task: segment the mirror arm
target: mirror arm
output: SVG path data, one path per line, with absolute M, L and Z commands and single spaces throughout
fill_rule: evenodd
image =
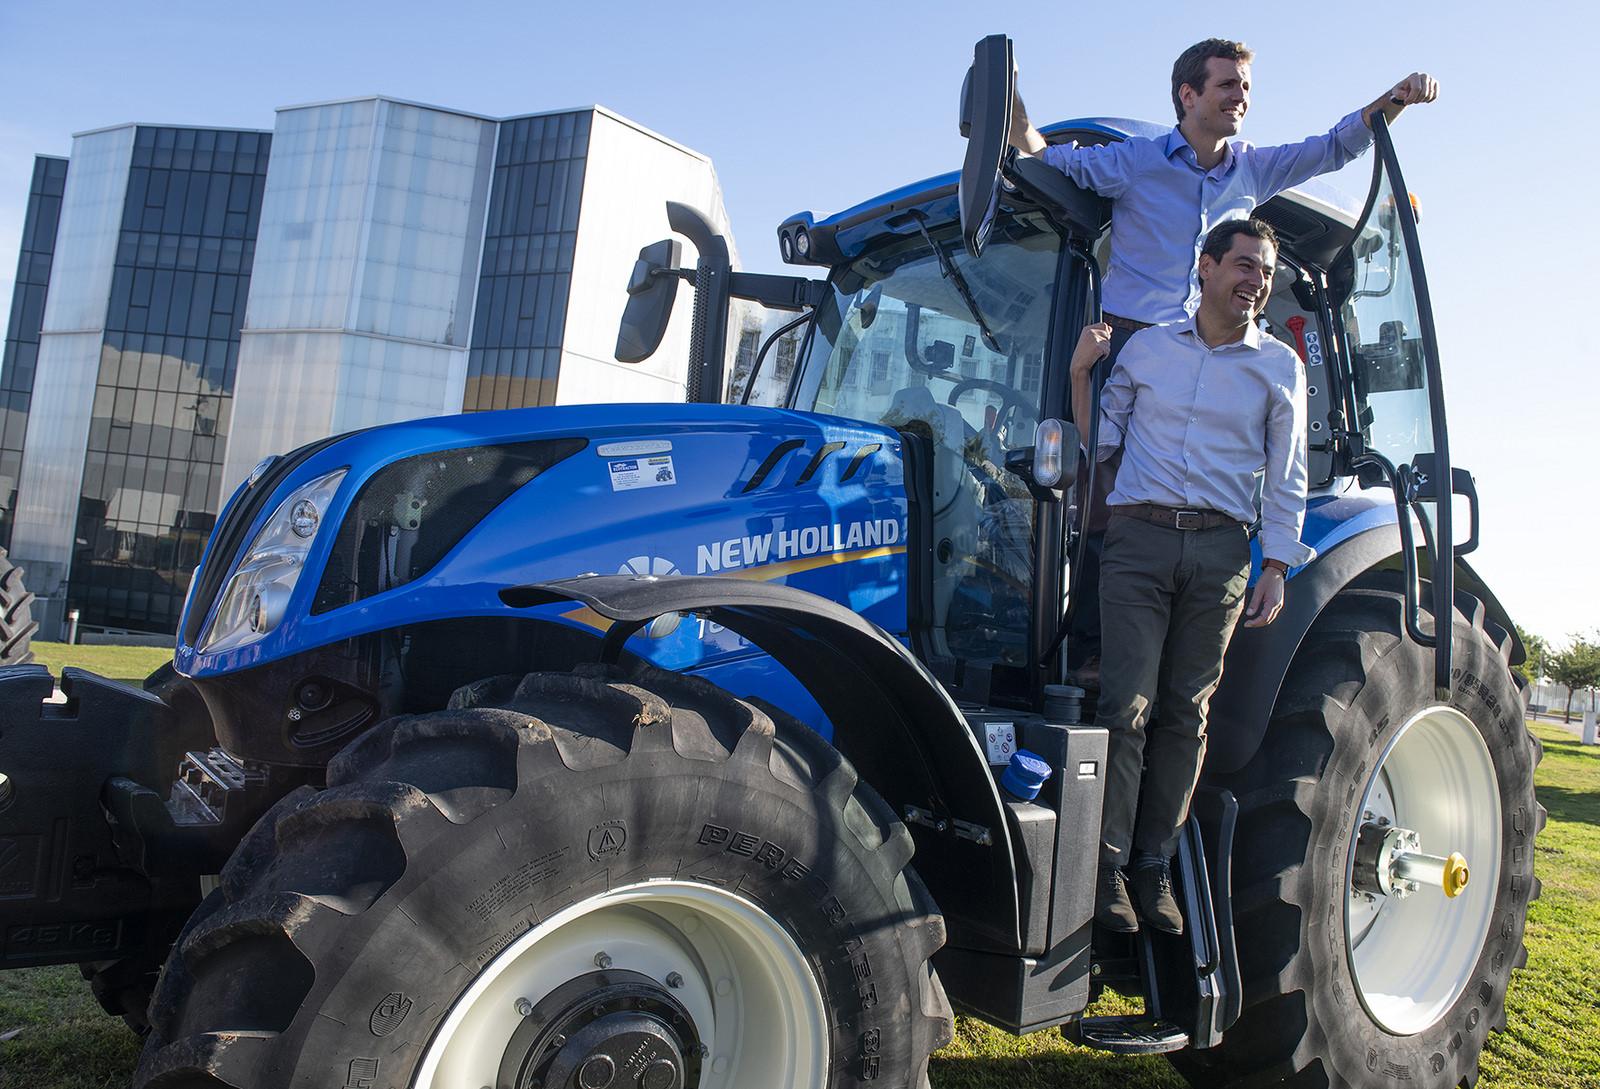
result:
M 828 295 L 827 281 L 805 277 L 735 272 L 730 275 L 730 293 L 737 297 L 758 302 L 770 307 L 782 309 L 816 308 Z

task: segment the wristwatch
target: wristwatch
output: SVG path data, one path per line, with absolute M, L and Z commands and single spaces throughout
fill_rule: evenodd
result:
M 1282 561 L 1276 559 L 1266 558 L 1262 561 L 1263 570 L 1270 568 L 1278 571 L 1282 574 L 1286 576 L 1288 569 L 1288 565 Z

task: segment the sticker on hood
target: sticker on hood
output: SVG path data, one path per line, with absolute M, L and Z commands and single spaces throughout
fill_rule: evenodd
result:
M 608 466 L 612 491 L 618 491 L 656 487 L 677 484 L 677 479 L 673 459 L 669 455 L 609 461 Z

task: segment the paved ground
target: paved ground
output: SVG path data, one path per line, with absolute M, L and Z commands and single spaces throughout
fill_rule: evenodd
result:
M 1563 721 L 1563 715 L 1559 712 L 1552 714 L 1548 712 L 1543 712 L 1529 716 L 1535 720 L 1543 723 L 1552 724 L 1580 738 L 1582 734 L 1582 715 L 1575 711 L 1572 721 L 1568 723 Z

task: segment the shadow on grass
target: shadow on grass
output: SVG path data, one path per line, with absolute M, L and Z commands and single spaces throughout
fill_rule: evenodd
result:
M 1186 1083 L 1165 1060 L 1153 1057 L 1132 1058 L 1074 1048 L 1070 1050 L 1022 1057 L 935 1057 L 930 1064 L 930 1081 L 933 1089 L 1058 1089 L 1069 1086 L 1073 1089 L 1184 1089 Z
M 1600 794 L 1594 791 L 1574 790 L 1552 786 L 1543 786 L 1537 789 L 1538 800 L 1543 804 L 1552 820 L 1600 825 Z

